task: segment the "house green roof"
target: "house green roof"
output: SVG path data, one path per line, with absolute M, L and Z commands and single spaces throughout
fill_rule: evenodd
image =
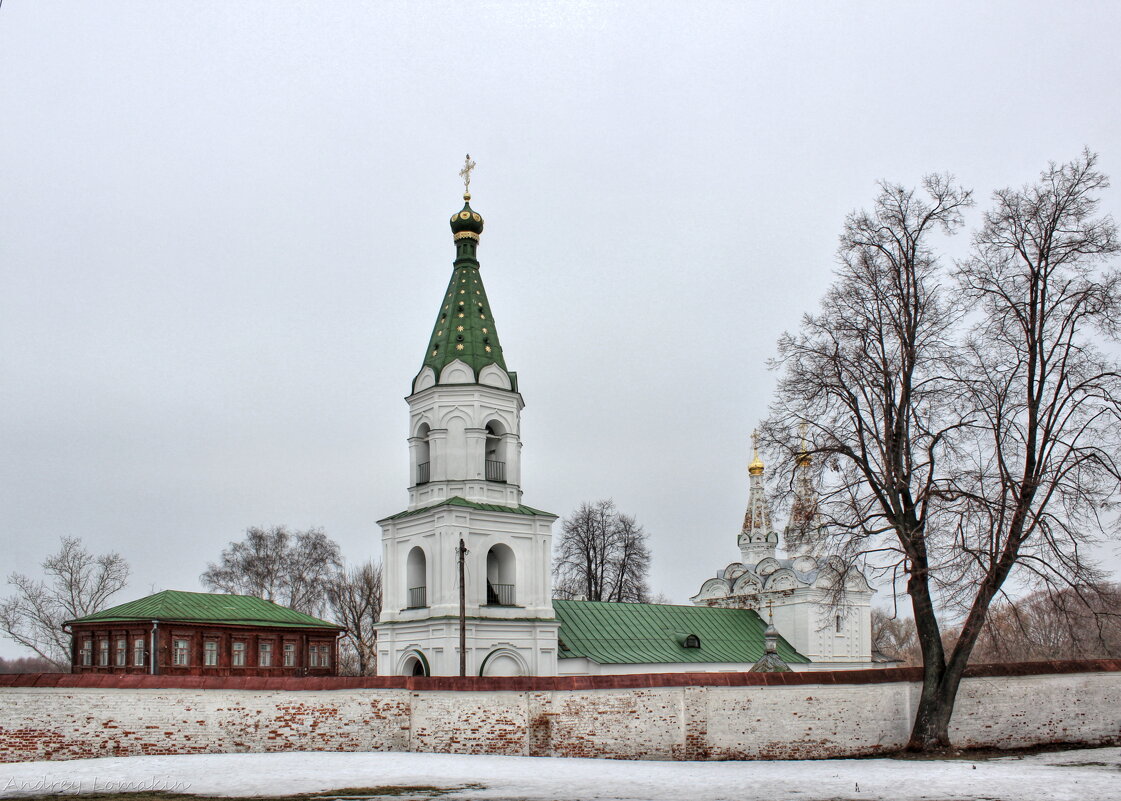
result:
M 479 235 L 483 224 L 481 216 L 465 202 L 463 209 L 452 216 L 451 221 L 457 252 L 452 275 L 446 291 L 426 350 L 423 364 L 433 369 L 438 379 L 442 369 L 458 358 L 472 369 L 477 382 L 480 369 L 492 363 L 510 375 L 512 387 L 516 390 L 516 376 L 507 369 L 491 309 L 480 274 L 480 266 L 476 256 Z
M 144 620 L 215 623 L 258 626 L 343 629 L 343 627 L 254 596 L 165 590 L 161 592 L 116 606 L 66 623 L 118 622 Z
M 523 505 L 511 506 L 473 502 L 458 496 L 453 496 L 428 506 L 416 509 L 403 511 L 383 519 L 386 520 L 397 520 L 425 513 L 444 506 L 453 506 L 469 508 L 484 511 L 499 512 L 533 516 L 558 517 L 551 513 Z
M 585 601 L 553 600 L 553 608 L 560 625 L 560 659 L 583 657 L 600 664 L 682 663 L 714 663 L 725 662 L 753 664 L 763 657 L 766 624 L 754 610 L 693 606 Z M 786 663 L 806 663 L 810 662 L 781 637 L 776 645 L 778 654 Z M 696 635 L 700 642 L 700 648 L 686 648 L 684 644 L 687 635 Z

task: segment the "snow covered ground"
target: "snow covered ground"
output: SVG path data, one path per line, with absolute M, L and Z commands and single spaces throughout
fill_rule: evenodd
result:
M 1046 801 L 1108 801 L 1121 798 L 1121 748 L 1098 748 L 994 759 L 921 761 L 882 759 L 801 761 L 706 762 L 696 763 L 395 753 L 325 753 L 321 752 L 133 757 L 0 765 L 0 798 L 37 794 L 159 789 L 197 794 L 243 796 L 318 792 L 341 788 L 427 785 L 453 789 L 439 799 L 526 799 L 556 801 L 589 801 L 593 799 L 652 801 L 757 801 L 844 799 L 881 799 L 885 801 L 955 800 Z M 396 801 L 431 797 L 427 792 L 395 796 Z

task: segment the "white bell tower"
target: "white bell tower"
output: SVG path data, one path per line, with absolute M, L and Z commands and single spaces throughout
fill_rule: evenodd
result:
M 484 219 L 469 206 L 470 194 L 465 191 L 463 208 L 450 218 L 457 254 L 422 366 L 409 393 L 409 504 L 405 511 L 381 520 L 384 580 L 383 613 L 378 629 L 378 673 L 382 675 L 458 675 L 460 671 L 460 541 L 465 547 L 463 593 L 466 675 L 556 675 L 558 627 L 551 604 L 551 526 L 557 516 L 522 505 L 520 415 L 523 405 L 516 374 L 507 369 L 482 280 L 476 254 Z M 462 174 L 467 185 L 474 164 L 469 158 Z

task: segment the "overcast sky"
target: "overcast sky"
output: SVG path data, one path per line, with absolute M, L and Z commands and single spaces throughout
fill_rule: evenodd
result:
M 407 392 L 422 359 L 454 256 L 447 219 L 461 205 L 459 171 L 466 151 L 476 160 L 471 203 L 487 219 L 479 259 L 504 351 L 524 394 L 524 501 L 564 516 L 582 501 L 611 496 L 652 534 L 654 588 L 681 602 L 733 557 L 745 502 L 750 429 L 765 415 L 775 377 L 766 365 L 781 331 L 794 328 L 827 288 L 844 214 L 871 201 L 878 178 L 913 184 L 929 171 L 951 171 L 978 194 L 975 223 L 995 188 L 1032 182 L 1049 160 L 1070 160 L 1088 145 L 1121 183 L 1120 5 L 1113 3 L 876 3 L 206 2 L 4 0 L 0 16 L 0 573 L 31 572 L 64 535 L 80 536 L 91 551 L 121 551 L 134 571 L 120 602 L 160 589 L 199 590 L 198 574 L 250 525 L 323 526 L 353 563 L 381 554 L 376 520 L 406 508 Z M 1104 208 L 1121 218 L 1121 186 L 1107 193 Z M 0 657 L 20 653 L 0 640 Z

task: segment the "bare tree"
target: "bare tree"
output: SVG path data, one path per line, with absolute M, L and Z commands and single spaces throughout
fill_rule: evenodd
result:
M 371 561 L 347 570 L 340 570 L 327 585 L 327 597 L 335 622 L 346 627 L 347 650 L 353 654 L 353 674 L 363 676 L 376 674 L 376 633 L 374 626 L 380 619 L 382 607 L 382 568 Z
M 993 600 L 1005 594 L 1014 569 L 1019 586 L 1081 587 L 1098 577 L 1084 555 L 1085 544 L 1106 532 L 1100 513 L 1113 507 L 1118 484 L 1118 370 L 1090 342 L 1091 335 L 1116 335 L 1117 276 L 1097 274 L 1102 261 L 1118 250 L 1115 227 L 1109 218 L 1095 218 L 1097 192 L 1108 185 L 1088 152 L 1073 163 L 1048 168 L 1038 185 L 996 193 L 996 204 L 973 239 L 973 256 L 957 268 L 956 306 L 947 294 L 948 283 L 925 239 L 932 227 L 957 228 L 970 196 L 943 177 L 925 179 L 929 203 L 898 187 L 884 186 L 873 213 L 849 216 L 841 244 L 842 269 L 819 314 L 805 318 L 801 334 L 782 338 L 777 364 L 785 370 L 767 427 L 768 439 L 795 460 L 797 426 L 807 424 L 823 493 L 819 509 L 851 559 L 860 559 L 894 579 L 906 580 L 922 655 L 924 681 L 908 748 L 921 751 L 949 746 L 948 728 L 961 678 Z M 946 637 L 946 622 L 965 617 L 957 637 Z
M 921 655 L 918 643 L 917 632 L 913 619 L 891 614 L 874 607 L 871 611 L 871 634 L 872 648 L 883 655 L 897 659 L 907 665 L 921 664 Z
M 1041 585 L 1051 593 L 1067 588 L 1077 593 L 1101 577 L 1086 555 L 1086 544 L 1107 532 L 1100 513 L 1115 507 L 1121 472 L 1116 459 L 1121 449 L 1121 370 L 1093 344 L 1094 337 L 1116 337 L 1121 300 L 1121 280 L 1115 272 L 1103 273 L 1100 267 L 1119 250 L 1116 225 L 1108 216 L 1096 216 L 1099 192 L 1108 187 L 1108 178 L 1096 170 L 1096 156 L 1086 150 L 1077 160 L 1061 165 L 1051 164 L 1035 185 L 995 192 L 995 205 L 973 239 L 972 257 L 958 266 L 957 275 L 966 299 L 977 306 L 980 318 L 965 343 L 966 358 L 958 374 L 974 417 L 970 440 L 948 491 L 961 502 L 953 543 L 956 575 L 948 596 L 966 615 L 939 684 L 940 703 L 916 723 L 915 736 L 926 742 L 944 742 L 957 682 L 984 627 L 989 608 L 1014 574 L 1025 585 Z
M 247 529 L 244 540 L 231 543 L 222 553 L 219 563 L 210 563 L 199 579 L 209 590 L 257 596 L 311 615 L 322 615 L 327 603 L 327 586 L 342 566 L 339 546 L 320 529 L 290 532 L 283 526 L 266 529 L 255 527 Z
M 125 558 L 114 552 L 96 556 L 83 548 L 80 538 L 62 538 L 59 551 L 49 556 L 41 563 L 48 580 L 36 580 L 19 573 L 12 573 L 7 581 L 16 588 L 16 594 L 0 602 L 0 627 L 7 636 L 49 661 L 59 669 L 66 670 L 70 664 L 70 636 L 63 631 L 62 623 L 85 616 L 104 609 L 110 597 L 126 585 L 130 570 Z
M 39 673 L 48 673 L 65 672 L 55 663 L 41 657 L 22 657 L 8 660 L 0 657 L 0 674 Z
M 929 705 L 944 668 L 932 570 L 942 562 L 945 537 L 939 537 L 946 505 L 942 491 L 955 439 L 967 421 L 948 370 L 955 357 L 953 337 L 961 312 L 943 286 L 943 275 L 931 241 L 938 232 L 951 233 L 963 225 L 962 210 L 972 204 L 971 195 L 948 176 L 934 175 L 924 178 L 923 193 L 884 182 L 871 212 L 853 212 L 846 219 L 839 250 L 840 269 L 817 314 L 804 316 L 800 333 L 782 335 L 775 365 L 783 370 L 764 433 L 768 445 L 786 455 L 792 489 L 796 465 L 803 451 L 810 456 L 820 490 L 817 514 L 845 564 L 859 563 L 875 577 L 904 582 L 911 601 L 924 667 L 924 685 L 919 714 Z
M 1063 588 L 1053 593 L 1048 586 L 1014 601 L 1004 600 L 995 602 L 990 609 L 983 629 L 971 654 L 971 662 L 1013 662 L 1094 658 L 1116 658 L 1121 655 L 1121 589 L 1117 584 L 1104 583 L 1099 585 Z
M 649 596 L 648 579 L 650 556 L 647 534 L 632 516 L 619 512 L 611 499 L 583 504 L 570 516 L 562 522 L 562 530 L 554 560 L 555 592 L 558 598 L 582 598 L 601 601 L 645 602 Z

